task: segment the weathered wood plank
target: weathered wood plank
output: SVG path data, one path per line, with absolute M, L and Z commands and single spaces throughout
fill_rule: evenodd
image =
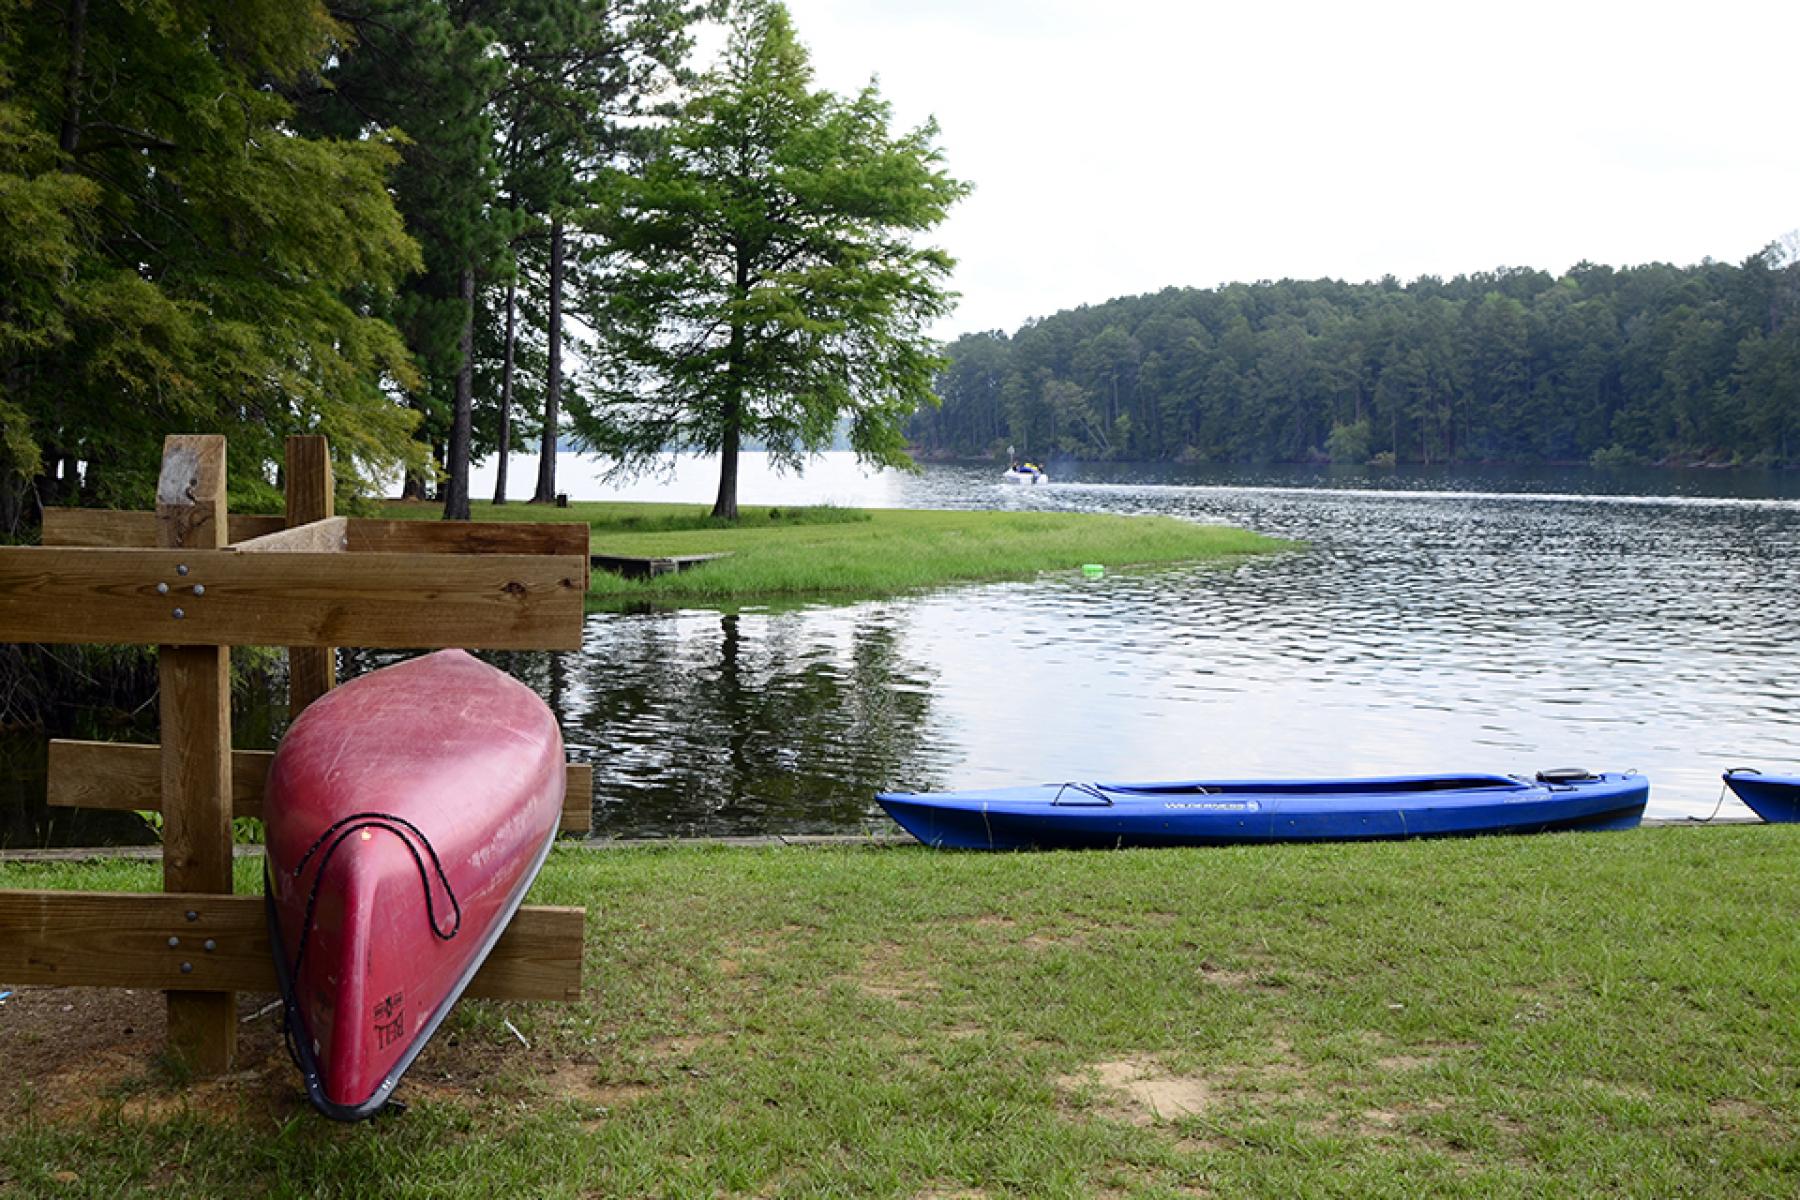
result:
M 586 556 L 293 553 L 264 555 L 218 550 L 71 549 L 47 547 L 0 547 L 0 641 L 61 643 L 106 641 L 206 645 L 358 646 L 403 648 L 579 649 L 586 575 Z
M 42 541 L 44 546 L 100 548 L 149 548 L 157 545 L 156 513 L 148 511 L 109 510 L 49 507 L 44 510 Z M 249 540 L 285 528 L 284 518 L 278 515 L 234 514 L 228 516 L 228 533 L 232 542 Z
M 293 436 L 286 438 L 284 468 L 286 519 L 290 530 L 335 518 L 335 487 L 328 441 L 323 436 Z M 297 718 L 304 708 L 336 685 L 336 653 L 333 647 L 291 646 L 287 648 L 289 663 L 289 697 L 290 719 Z M 348 547 L 347 528 L 338 528 L 329 544 L 314 547 L 325 552 Z M 260 539 L 238 545 L 242 550 Z
M 587 555 L 589 547 L 590 527 L 583 522 L 493 522 L 348 518 L 349 549 L 360 552 L 463 554 L 524 554 Z M 44 546 L 100 548 L 148 548 L 157 545 L 153 512 L 46 507 L 42 539 Z M 284 516 L 234 513 L 227 518 L 231 543 L 241 543 L 289 528 Z
M 48 743 L 47 801 L 51 806 L 124 811 L 161 812 L 161 745 L 52 739 Z M 272 753 L 264 751 L 232 751 L 231 758 L 232 816 L 260 818 L 265 781 Z
M 290 435 L 285 439 L 283 480 L 286 524 L 291 527 L 335 516 L 335 485 L 328 438 L 318 435 Z
M 464 554 L 535 554 L 587 556 L 591 529 L 583 522 L 496 522 L 352 518 L 349 525 L 350 549 L 355 552 Z
M 167 635 L 159 647 L 159 696 L 165 892 L 229 894 L 233 888 L 229 657 L 224 646 L 189 644 Z M 227 536 L 226 439 L 215 435 L 172 435 L 165 439 L 156 506 L 158 545 L 176 552 L 215 551 Z M 201 1073 L 216 1074 L 229 1070 L 236 1048 L 235 999 L 228 990 L 195 989 L 177 978 L 168 994 L 169 1048 Z M 184 627 L 173 620 L 164 626 L 170 635 Z M 105 555 L 106 551 L 70 552 Z
M 0 890 L 0 978 L 11 984 L 156 988 L 210 988 L 221 994 L 237 991 L 275 992 L 277 988 L 262 896 L 164 893 L 94 893 Z M 580 998 L 584 909 L 564 907 L 522 906 L 469 987 L 469 996 L 499 999 L 566 1001 Z
M 494 554 L 579 556 L 583 561 L 582 591 L 587 589 L 590 530 L 586 523 L 566 522 L 521 523 L 363 519 L 351 519 L 348 532 L 348 547 L 356 552 L 441 554 Z
M 51 806 L 133 811 L 159 811 L 161 806 L 160 783 L 160 747 L 155 745 L 52 739 L 49 743 L 47 800 Z M 237 751 L 231 753 L 233 816 L 261 818 L 266 774 L 273 756 L 269 751 Z M 587 833 L 592 829 L 593 765 L 569 762 L 566 766 L 565 802 L 559 830 L 566 833 Z
M 594 781 L 592 764 L 566 763 L 565 794 L 559 831 L 586 836 L 592 833 Z
M 231 551 L 255 553 L 336 552 L 346 549 L 347 518 L 331 517 L 295 526 L 229 546 Z

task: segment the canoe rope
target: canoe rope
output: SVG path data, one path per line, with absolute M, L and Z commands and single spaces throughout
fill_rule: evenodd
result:
M 334 823 L 321 834 L 300 859 L 293 872 L 294 878 L 299 878 L 310 860 L 336 832 L 336 837 L 325 850 L 308 895 L 300 938 L 292 972 L 289 977 L 291 993 L 283 996 L 287 1011 L 283 1025 L 284 1041 L 289 1054 L 298 1069 L 306 1070 L 295 1038 L 298 1021 L 298 999 L 301 969 L 308 944 L 321 883 L 328 864 L 339 847 L 354 833 L 367 828 L 379 828 L 395 834 L 413 857 L 424 890 L 428 921 L 433 934 L 440 940 L 449 941 L 460 932 L 462 913 L 439 856 L 425 834 L 405 818 L 379 812 L 363 812 L 349 815 Z M 424 846 L 452 907 L 453 923 L 447 933 L 439 928 L 432 890 L 423 859 L 412 842 L 401 833 L 402 828 L 411 833 Z M 269 890 L 267 862 L 265 857 L 265 891 Z
M 1728 785 L 1721 783 L 1721 789 L 1713 810 L 1706 818 L 1700 818 L 1689 816 L 1688 821 L 1696 823 L 1708 823 L 1715 819 L 1721 809 L 1728 790 Z
M 300 859 L 292 874 L 298 879 L 312 858 L 329 839 L 308 895 L 303 924 L 292 976 L 297 987 L 312 926 L 320 887 L 328 864 L 340 846 L 354 833 L 367 828 L 379 828 L 395 834 L 411 855 L 417 868 L 424 893 L 428 920 L 432 932 L 439 940 L 448 941 L 458 935 L 462 921 L 462 911 L 435 849 L 425 834 L 405 818 L 378 812 L 360 812 L 341 818 L 322 833 Z M 453 920 L 448 933 L 440 929 L 430 882 L 423 859 L 411 841 L 401 833 L 402 827 L 423 845 L 452 908 Z

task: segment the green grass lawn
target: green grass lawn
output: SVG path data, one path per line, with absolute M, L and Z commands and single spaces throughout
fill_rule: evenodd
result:
M 573 521 L 591 525 L 591 552 L 639 558 L 729 552 L 733 557 L 648 581 L 631 581 L 600 570 L 591 577 L 590 600 L 599 605 L 736 603 L 792 598 L 876 596 L 958 582 L 1027 578 L 1046 571 L 1073 570 L 1091 562 L 1111 567 L 1212 560 L 1287 548 L 1293 544 L 1237 529 L 1159 517 L 1069 513 L 744 507 L 736 525 L 712 521 L 705 508 L 688 505 L 586 502 L 559 509 L 517 504 L 472 506 L 476 520 Z M 394 503 L 383 508 L 386 515 L 427 518 L 439 515 L 437 506 Z
M 578 1006 L 463 1004 L 400 1089 L 412 1110 L 370 1126 L 338 1127 L 312 1115 L 266 1030 L 246 1073 L 183 1093 L 150 1066 L 79 1088 L 0 1072 L 0 1190 L 25 1195 L 170 1195 L 736 1197 L 1618 1196 L 1793 1196 L 1800 1170 L 1800 828 L 1751 826 L 1388 844 L 1012 855 L 950 854 L 915 847 L 563 849 L 551 857 L 532 900 L 589 905 L 586 993 Z M 0 866 L 0 886 L 154 887 L 153 865 Z M 18 1051 L 0 1006 L 0 1062 Z M 257 863 L 246 862 L 240 886 L 254 891 Z

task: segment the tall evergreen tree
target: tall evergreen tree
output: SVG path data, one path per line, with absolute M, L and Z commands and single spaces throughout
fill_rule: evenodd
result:
M 412 420 L 392 395 L 414 377 L 401 340 L 378 316 L 383 298 L 419 260 L 385 187 L 397 158 L 389 138 L 300 137 L 293 126 L 293 99 L 349 35 L 317 0 L 169 0 L 153 5 L 66 3 L 60 7 L 0 2 L 0 496 L 0 525 L 10 531 L 34 518 L 36 503 L 70 502 L 78 494 L 112 504 L 143 505 L 151 498 L 162 435 L 174 428 L 222 432 L 231 439 L 234 492 L 248 501 L 273 498 L 266 470 L 286 432 L 323 432 L 331 437 L 350 487 L 393 468 L 407 457 Z
M 445 478 L 442 494 L 446 517 L 468 517 L 468 473 L 473 435 L 474 367 L 473 354 L 477 292 L 509 233 L 497 192 L 497 143 L 490 101 L 506 77 L 505 61 L 493 52 L 492 22 L 503 0 L 344 0 L 339 14 L 357 35 L 356 51 L 340 56 L 327 76 L 330 87 L 316 96 L 310 116 L 319 126 L 349 138 L 387 127 L 402 129 L 402 162 L 393 182 L 395 199 L 423 253 L 423 270 L 409 279 L 390 311 L 419 364 L 425 385 L 410 397 Z M 422 498 L 426 480 L 416 472 L 407 479 L 407 494 Z
M 629 472 L 644 469 L 666 448 L 692 448 L 721 457 L 715 516 L 736 519 L 739 451 L 748 438 L 760 441 L 779 465 L 798 468 L 807 453 L 828 445 L 846 420 L 850 444 L 866 463 L 908 463 L 901 426 L 929 398 L 932 373 L 941 364 L 925 328 L 952 305 L 944 284 L 952 263 L 941 251 L 914 245 L 968 189 L 942 170 L 934 123 L 908 133 L 889 133 L 890 110 L 872 85 L 848 99 L 813 87 L 810 64 L 781 3 L 743 0 L 731 14 L 728 45 L 719 65 L 702 79 L 639 174 L 615 174 L 603 202 L 589 220 L 613 256 L 584 308 L 603 345 L 593 398 L 573 414 L 578 434 Z
M 703 10 L 689 0 L 509 0 L 495 18 L 496 37 L 508 74 L 494 100 L 495 119 L 502 139 L 502 190 L 513 217 L 512 262 L 500 310 L 512 321 L 520 285 L 530 285 L 541 297 L 545 315 L 546 372 L 541 388 L 540 455 L 534 502 L 550 502 L 555 496 L 556 445 L 562 428 L 564 301 L 570 269 L 580 270 L 581 249 L 570 237 L 568 214 L 588 204 L 591 183 L 637 135 L 639 121 L 677 77 L 690 44 L 689 28 Z M 496 502 L 503 502 L 511 440 L 513 372 L 503 361 L 501 371 Z

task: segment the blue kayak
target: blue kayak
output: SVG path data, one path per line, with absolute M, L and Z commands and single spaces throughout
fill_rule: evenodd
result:
M 880 793 L 876 800 L 899 825 L 928 846 L 972 849 L 1159 847 L 1302 841 L 1334 841 L 1538 832 L 1569 829 L 1625 829 L 1638 825 L 1648 798 L 1648 780 L 1641 775 L 1559 770 L 1528 778 L 1496 775 L 1407 776 L 1351 780 L 1213 781 L 1126 784 L 1075 782 L 945 793 Z
M 1766 775 L 1749 768 L 1735 768 L 1723 774 L 1724 781 L 1741 800 L 1766 822 L 1775 823 L 1800 822 L 1800 778 Z

